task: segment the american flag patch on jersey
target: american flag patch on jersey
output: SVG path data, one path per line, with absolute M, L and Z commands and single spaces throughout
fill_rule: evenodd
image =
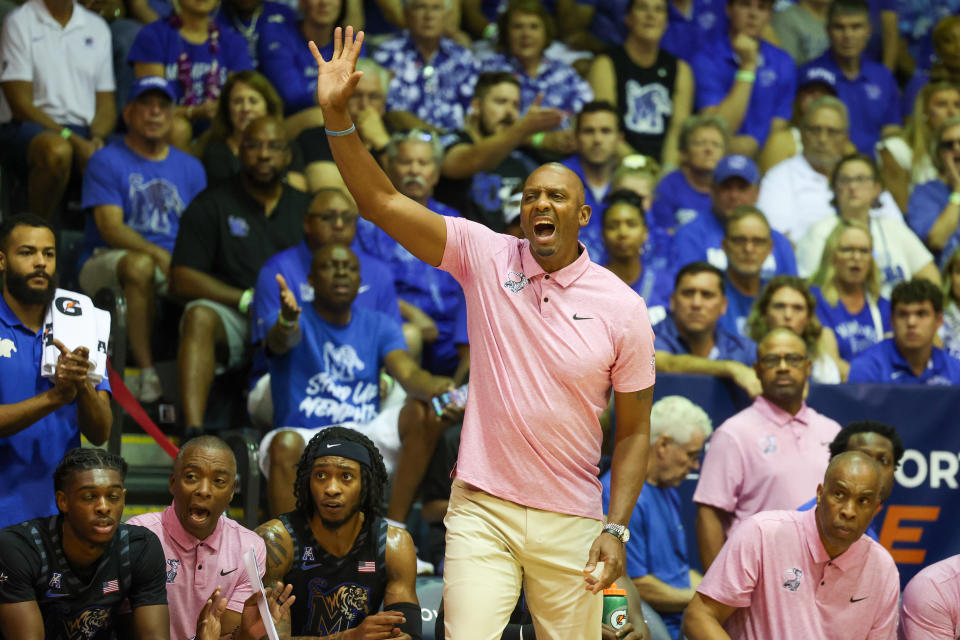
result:
M 118 592 L 119 590 L 118 580 L 114 579 L 103 583 L 103 594 Z
M 376 563 L 373 561 L 361 561 L 358 565 L 358 572 L 363 573 L 374 573 L 376 570 Z

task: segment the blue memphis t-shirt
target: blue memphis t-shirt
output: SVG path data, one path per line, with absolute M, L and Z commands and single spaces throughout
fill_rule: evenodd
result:
M 82 190 L 82 207 L 86 209 L 106 205 L 120 207 L 123 211 L 123 222 L 146 240 L 172 253 L 183 212 L 197 194 L 206 187 L 206 176 L 202 164 L 194 157 L 171 146 L 165 159 L 156 161 L 145 158 L 134 152 L 123 139 L 118 139 L 92 155 L 84 172 Z M 85 237 L 80 259 L 81 266 L 97 248 L 107 246 L 95 223 L 94 217 L 90 215 L 85 222 Z
M 251 341 L 254 345 L 266 339 L 266 335 L 277 319 L 280 308 L 279 287 L 276 281 L 276 274 L 282 275 L 301 307 L 308 306 L 314 301 L 314 292 L 307 280 L 313 255 L 304 241 L 271 257 L 260 270 L 256 284 L 252 309 Z M 402 321 L 391 269 L 382 261 L 362 251 L 355 243 L 352 249 L 359 260 L 361 283 L 353 307 L 362 307 L 383 313 L 400 325 Z
M 386 355 L 393 351 L 407 350 L 401 327 L 384 314 L 360 307 L 352 307 L 349 324 L 334 325 L 322 319 L 311 304 L 302 308 L 300 319 L 301 342 L 284 355 L 268 357 L 275 422 L 277 427 L 319 428 L 346 422 L 364 424 L 373 420 L 380 410 L 379 377 Z
M 847 382 L 854 383 L 919 384 L 933 386 L 960 385 L 960 360 L 954 358 L 938 347 L 933 347 L 926 369 L 917 377 L 897 348 L 892 337 L 869 347 L 852 360 Z
M 214 60 L 219 62 L 217 87 L 222 87 L 231 72 L 254 69 L 246 39 L 231 28 L 220 28 L 219 50 L 215 57 L 211 50 L 209 39 L 201 44 L 196 44 L 186 41 L 168 20 L 159 20 L 141 27 L 126 59 L 130 63 L 154 63 L 164 65 L 164 76 L 169 82 L 175 94 L 177 104 L 182 104 L 187 94 L 191 93 L 199 98 L 199 102 L 205 101 L 205 79 L 211 70 Z M 191 88 L 183 87 L 179 80 L 178 58 L 185 51 L 191 62 Z
M 792 115 L 797 73 L 793 60 L 787 52 L 761 40 L 755 80 L 745 116 L 740 127 L 735 133 L 752 136 L 762 147 L 768 137 L 773 117 L 788 122 Z M 690 62 L 696 83 L 695 107 L 698 111 L 721 104 L 733 86 L 739 66 L 728 36 L 724 34 L 704 44 Z
M 629 526 L 630 539 L 625 546 L 626 558 L 626 573 L 632 579 L 650 575 L 671 586 L 680 589 L 691 588 L 689 577 L 690 568 L 686 545 L 686 535 L 681 517 L 681 501 L 676 488 L 661 488 L 645 483 L 632 513 Z M 660 612 L 661 618 L 673 638 L 679 635 L 683 612 Z M 609 471 L 600 478 L 604 513 L 609 510 L 611 475 Z
M 868 303 L 858 314 L 851 314 L 839 299 L 834 307 L 824 298 L 820 287 L 811 286 L 810 290 L 817 300 L 816 313 L 822 325 L 832 330 L 836 336 L 840 357 L 848 362 L 859 353 L 884 339 L 883 335 L 891 331 L 890 303 L 886 298 L 880 298 L 875 304 L 881 332 L 877 334 L 874 318 Z
M 80 446 L 80 435 L 77 420 L 77 405 L 74 401 L 39 419 L 23 430 L 10 436 L 0 438 L 0 528 L 35 518 L 49 516 L 57 512 L 52 480 L 53 473 L 67 451 Z M 43 345 L 42 331 L 35 332 L 23 325 L 0 294 L 0 404 L 15 404 L 52 389 L 51 381 L 41 376 L 40 369 Z M 95 389 L 111 391 L 108 378 L 104 377 Z
M 651 228 L 671 232 L 690 221 L 699 217 L 704 218 L 711 215 L 712 203 L 710 194 L 697 191 L 687 180 L 682 171 L 678 169 L 665 175 L 659 182 L 655 190 L 653 203 L 651 207 L 649 216 Z
M 723 225 L 715 214 L 711 213 L 706 215 L 699 215 L 693 220 L 678 228 L 673 240 L 673 255 L 671 260 L 675 273 L 684 266 L 695 261 L 705 261 L 723 271 L 727 270 L 728 262 L 727 257 L 721 246 L 725 235 Z M 762 278 L 769 279 L 776 275 L 797 275 L 796 257 L 791 243 L 781 232 L 771 229 L 772 251 L 762 266 Z

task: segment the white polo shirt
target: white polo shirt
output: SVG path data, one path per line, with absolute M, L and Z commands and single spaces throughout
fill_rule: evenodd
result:
M 42 0 L 30 0 L 6 16 L 0 41 L 0 83 L 12 81 L 33 82 L 33 102 L 58 123 L 65 125 L 89 126 L 95 114 L 97 92 L 113 92 L 115 88 L 113 69 L 111 35 L 107 23 L 98 15 L 75 3 L 69 23 L 63 27 L 53 18 Z M 0 91 L 0 124 L 12 120 L 11 109 Z
M 827 177 L 815 171 L 802 154 L 798 154 L 777 164 L 766 173 L 760 185 L 757 207 L 763 212 L 772 228 L 784 234 L 796 245 L 803 237 L 809 226 L 823 218 L 836 213 L 831 201 L 833 197 Z M 903 216 L 889 192 L 884 191 L 879 198 L 882 207 L 876 210 L 879 216 L 890 216 L 903 221 Z

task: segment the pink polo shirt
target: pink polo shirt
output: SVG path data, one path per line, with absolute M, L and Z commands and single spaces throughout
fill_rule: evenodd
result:
M 537 509 L 598 519 L 602 518 L 601 487 L 597 477 L 602 437 L 599 416 L 607 406 L 611 387 L 618 392 L 634 392 L 653 386 L 655 378 L 653 335 L 644 301 L 614 274 L 591 262 L 585 248 L 575 263 L 547 275 L 531 255 L 527 241 L 495 233 L 478 223 L 447 217 L 447 242 L 440 268 L 450 272 L 462 285 L 466 299 L 471 358 L 470 387 L 455 477 L 500 498 Z
M 161 542 L 166 560 L 167 592 L 170 620 L 170 640 L 183 640 L 195 636 L 197 619 L 206 601 L 218 585 L 222 586 L 221 597 L 228 598 L 227 609 L 241 613 L 245 601 L 252 593 L 252 588 L 243 566 L 242 556 L 253 544 L 261 577 L 265 572 L 265 544 L 259 535 L 222 515 L 214 532 L 203 542 L 183 529 L 171 505 L 162 511 L 140 515 L 129 519 L 128 523 L 145 527 L 155 533 Z
M 955 555 L 927 567 L 914 576 L 903 591 L 899 637 L 903 640 L 956 640 L 960 635 L 960 555 Z
M 809 501 L 823 477 L 829 460 L 829 445 L 840 429 L 840 425 L 804 404 L 796 416 L 790 415 L 760 395 L 751 406 L 728 419 L 712 435 L 693 498 L 694 502 L 718 508 L 734 515 L 726 535 L 731 534 L 742 520 L 762 510 L 795 509 Z
M 698 587 L 697 592 L 737 609 L 723 625 L 733 640 L 891 640 L 896 637 L 899 575 L 890 553 L 866 536 L 862 536 L 842 554 L 831 560 L 820 539 L 813 510 L 805 511 L 774 511 L 758 514 L 745 520 L 723 547 Z

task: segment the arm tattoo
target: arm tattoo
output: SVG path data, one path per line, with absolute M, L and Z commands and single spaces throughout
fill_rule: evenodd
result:
M 260 526 L 256 531 L 264 540 L 266 548 L 269 567 L 274 568 L 282 567 L 285 563 L 287 559 L 287 552 L 279 535 L 272 529 L 266 526 Z

